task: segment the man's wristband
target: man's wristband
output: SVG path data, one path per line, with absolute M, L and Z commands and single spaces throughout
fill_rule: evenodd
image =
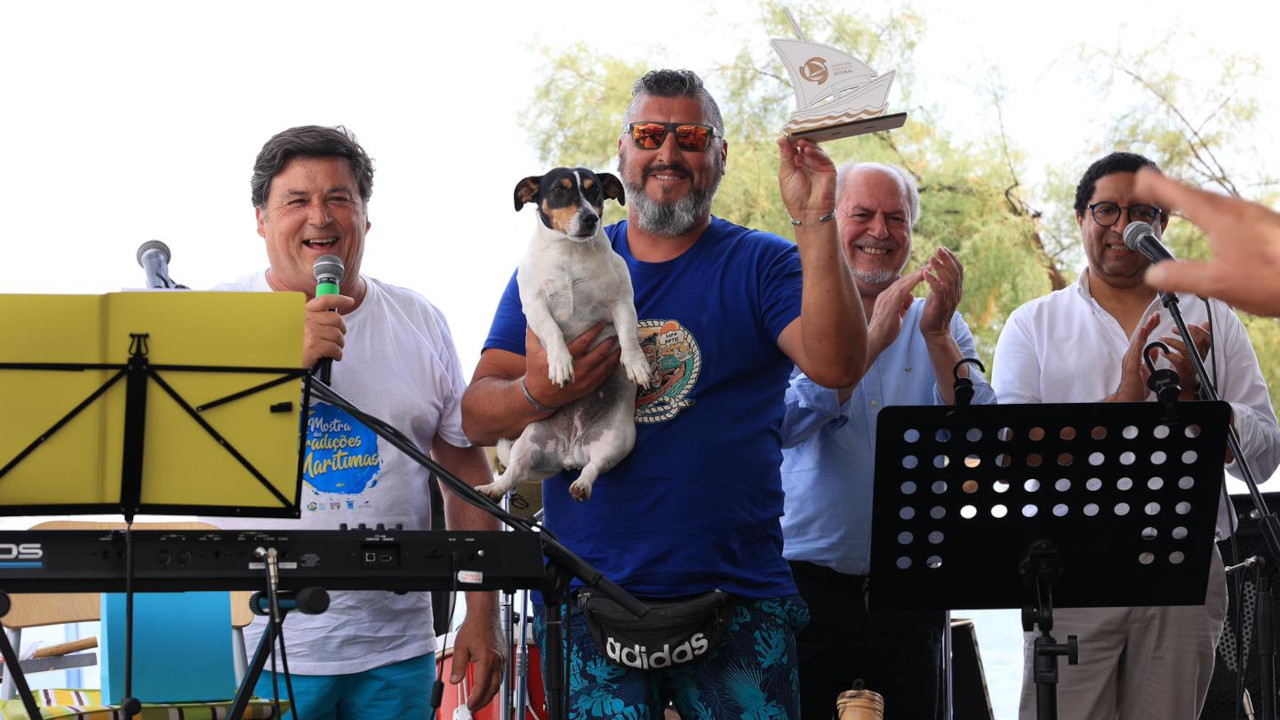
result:
M 818 222 L 827 222 L 833 220 L 837 213 L 833 209 L 833 211 L 817 218 Z M 793 226 L 799 226 L 803 225 L 803 221 L 799 219 L 793 218 L 790 221 Z
M 523 376 L 520 381 L 520 388 L 525 398 L 534 409 L 541 413 L 549 414 L 555 412 L 556 408 L 547 407 L 539 402 L 532 396 L 527 387 L 526 380 Z

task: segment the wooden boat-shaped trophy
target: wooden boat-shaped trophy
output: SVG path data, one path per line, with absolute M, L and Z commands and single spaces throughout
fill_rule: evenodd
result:
M 905 124 L 906 112 L 885 115 L 888 105 L 887 99 L 896 71 L 879 74 L 863 62 L 833 47 L 809 41 L 804 35 L 789 10 L 784 10 L 799 39 L 771 39 L 771 45 L 780 57 L 791 79 L 797 101 L 797 110 L 782 130 L 785 135 L 817 142 L 898 128 Z

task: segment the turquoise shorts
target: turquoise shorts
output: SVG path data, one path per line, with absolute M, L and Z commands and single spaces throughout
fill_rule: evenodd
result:
M 647 672 L 612 663 L 596 646 L 589 633 L 585 618 L 572 601 L 569 622 L 564 625 L 568 637 L 571 674 L 567 682 L 571 693 L 568 707 L 570 720 L 627 718 L 633 720 L 661 720 L 669 703 L 684 718 L 694 720 L 737 720 L 741 718 L 768 718 L 778 720 L 798 720 L 800 714 L 798 669 L 794 635 L 809 622 L 808 608 L 798 595 L 767 599 L 733 598 L 731 620 L 722 642 L 704 657 L 690 663 Z M 541 605 L 535 613 L 534 635 L 539 645 L 545 647 L 545 625 Z
M 436 678 L 435 654 L 426 655 L 357 673 L 340 675 L 290 675 L 299 720 L 384 720 L 388 718 L 409 718 L 415 720 L 427 720 L 431 717 L 430 698 L 432 685 Z M 255 688 L 256 696 L 266 698 L 273 698 L 273 680 L 278 680 L 278 693 L 282 701 L 288 698 L 283 676 L 264 671 Z M 284 715 L 284 720 L 296 720 L 292 711 Z

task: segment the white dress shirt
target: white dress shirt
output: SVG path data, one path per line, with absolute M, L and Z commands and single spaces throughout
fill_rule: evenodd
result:
M 1001 403 L 1071 403 L 1100 401 L 1114 393 L 1120 381 L 1122 359 L 1131 341 L 1117 320 L 1094 299 L 1089 290 L 1089 274 L 1083 270 L 1077 283 L 1022 305 L 1010 315 L 998 341 L 993 363 L 992 382 Z M 1216 374 L 1214 379 L 1220 398 L 1230 404 L 1243 451 L 1258 482 L 1265 482 L 1280 464 L 1280 433 L 1259 364 L 1243 324 L 1225 303 L 1210 299 Z M 1210 318 L 1205 302 L 1192 295 L 1179 294 L 1179 306 L 1187 325 L 1202 325 Z M 1152 313 L 1160 312 L 1161 320 L 1149 338 L 1176 337 L 1173 319 L 1156 297 L 1143 314 L 1139 328 Z M 1229 536 L 1232 523 L 1229 506 L 1225 501 L 1219 511 L 1218 530 L 1221 537 Z M 1235 461 L 1225 467 L 1233 476 L 1242 477 Z M 1215 364 L 1206 358 L 1205 366 L 1213 375 Z

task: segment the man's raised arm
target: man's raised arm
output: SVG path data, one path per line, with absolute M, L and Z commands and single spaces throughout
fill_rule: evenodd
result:
M 852 275 L 840 248 L 834 220 L 836 167 L 818 146 L 808 141 L 780 138 L 778 142 L 780 153 L 779 183 L 783 201 L 796 224 L 795 231 L 803 272 L 801 315 L 784 329 L 778 339 L 779 346 L 805 374 L 820 385 L 836 388 L 853 386 L 866 370 L 867 326 L 862 303 Z

